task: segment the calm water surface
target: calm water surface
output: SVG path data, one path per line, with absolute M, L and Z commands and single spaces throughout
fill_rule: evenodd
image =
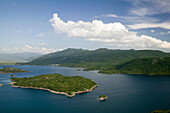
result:
M 85 71 L 77 71 L 76 72 L 77 68 L 58 67 L 53 66 L 12 66 L 21 69 L 32 71 L 27 73 L 15 73 L 16 77 L 29 77 L 44 74 L 55 73 L 59 73 L 66 76 L 82 76 L 94 80 L 99 86 L 89 93 L 79 94 L 72 98 L 69 98 L 63 95 L 55 94 L 51 93 L 47 91 L 32 89 L 13 88 L 7 83 L 11 82 L 9 79 L 11 74 L 0 74 L 0 84 L 4 84 L 0 89 L 0 113 L 149 113 L 154 110 L 159 109 L 170 109 L 170 76 L 156 76 L 138 75 L 116 74 L 112 75 L 100 74 L 95 71 L 83 72 Z M 108 96 L 108 100 L 101 102 L 97 99 L 100 94 L 104 94 Z M 0 66 L 1 68 L 5 66 Z

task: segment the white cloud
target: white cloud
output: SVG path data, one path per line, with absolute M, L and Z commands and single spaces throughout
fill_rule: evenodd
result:
M 170 31 L 166 32 L 162 32 L 156 34 L 162 35 L 166 35 L 170 34 Z
M 131 29 L 137 29 L 150 28 L 159 28 L 170 29 L 170 22 L 165 22 L 161 23 L 142 23 L 130 25 L 126 25 Z
M 45 45 L 49 45 L 47 43 L 41 42 L 42 43 L 38 43 L 37 45 L 44 46 Z
M 170 0 L 126 0 L 132 3 L 135 7 L 133 7 L 130 11 L 130 13 L 136 15 L 140 16 L 151 15 L 165 13 L 169 13 L 170 15 L 170 7 L 169 9 L 170 5 Z
M 58 14 L 54 14 L 50 21 L 56 33 L 63 33 L 69 36 L 70 37 L 74 37 L 83 38 L 87 40 L 93 41 L 97 41 L 104 42 L 108 45 L 110 45 L 114 47 L 127 48 L 140 48 L 155 49 L 159 49 L 170 50 L 170 43 L 166 41 L 162 41 L 158 39 L 147 36 L 145 35 L 139 36 L 138 37 L 136 32 L 128 31 L 124 25 L 118 22 L 104 24 L 101 20 L 94 20 L 91 22 L 78 21 L 78 22 L 71 21 L 65 22 L 58 17 Z
M 151 30 L 152 33 L 156 32 L 154 31 L 156 30 Z
M 40 33 L 35 36 L 39 37 L 44 37 L 44 33 Z
M 157 22 L 161 21 L 155 18 L 151 17 L 136 16 L 120 16 L 113 14 L 104 14 L 102 15 L 93 17 L 96 18 L 105 17 L 118 18 L 119 20 L 120 21 L 125 22 L 128 23 L 126 22 L 131 23 L 149 23 L 153 22 Z
M 131 13 L 139 16 L 143 16 L 149 14 L 150 14 L 148 9 L 146 8 L 138 8 L 134 10 L 131 10 Z
M 4 48 L 3 47 L 2 52 L 7 53 L 17 53 L 28 52 L 32 52 L 46 54 L 58 51 L 59 51 L 61 50 L 56 50 L 51 48 L 39 47 L 35 47 L 28 45 L 23 46 L 25 47 L 20 48 L 16 47 L 12 48 Z
M 110 17 L 115 17 L 113 18 L 119 17 L 115 14 L 105 14 L 107 15 L 103 15 L 101 16 Z

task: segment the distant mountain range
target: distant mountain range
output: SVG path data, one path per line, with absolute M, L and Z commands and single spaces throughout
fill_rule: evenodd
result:
M 4 61 L 8 62 L 15 61 L 20 61 L 18 62 L 23 61 L 30 61 L 41 56 L 42 54 L 35 53 L 29 52 L 25 52 L 21 53 L 0 53 L 0 62 L 3 61 L 4 63 Z
M 131 73 L 158 74 L 170 74 L 169 69 L 170 71 L 170 61 L 169 63 L 170 57 L 170 53 L 166 53 L 161 51 L 155 50 L 132 50 L 134 49 L 128 50 L 114 50 L 103 48 L 95 50 L 93 50 L 73 49 L 70 48 L 65 50 L 45 55 L 31 61 L 32 62 L 25 63 L 23 64 L 36 65 L 42 65 L 59 64 L 62 66 L 77 67 L 81 67 L 85 68 L 86 71 L 91 70 L 100 70 L 100 72 L 105 73 L 110 73 L 108 74 L 115 73 Z

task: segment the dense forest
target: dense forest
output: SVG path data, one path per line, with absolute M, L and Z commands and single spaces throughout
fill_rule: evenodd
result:
M 167 58 L 142 58 L 133 60 L 123 63 L 119 65 L 114 66 L 111 68 L 109 68 L 104 70 L 98 71 L 101 73 L 109 73 L 107 74 L 116 73 L 124 73 L 137 74 L 141 74 L 158 75 L 170 75 L 170 57 L 165 57 Z
M 134 49 L 128 50 L 113 50 L 104 48 L 100 48 L 102 49 L 92 50 L 72 49 L 66 49 L 66 50 L 53 53 L 45 55 L 25 64 L 34 65 L 45 65 L 56 64 L 60 64 L 60 66 L 79 67 L 83 67 L 85 71 L 92 70 L 100 70 L 101 73 L 109 73 L 107 74 L 116 73 L 131 73 L 160 74 L 167 74 L 167 69 L 169 69 L 169 64 L 164 62 L 165 61 L 158 58 L 163 58 L 168 57 L 164 60 L 168 60 L 170 56 L 170 53 L 166 53 L 161 51 L 155 50 L 132 50 Z M 154 58 L 160 61 L 158 61 L 161 65 L 166 67 L 165 72 L 160 66 L 158 67 L 159 64 L 155 63 L 152 64 L 152 62 L 150 58 Z M 131 69 L 121 66 L 125 65 L 128 66 L 126 65 L 129 64 Z M 158 71 L 153 71 L 150 66 L 152 66 L 155 65 L 154 68 Z M 143 71 L 142 65 L 146 68 Z M 148 58 L 148 60 L 146 59 L 141 59 L 144 58 Z M 138 67 L 139 64 L 142 67 Z M 136 62 L 140 63 L 137 65 Z M 136 68 L 133 67 L 137 66 Z M 147 63 L 147 65 L 144 64 Z M 165 65 L 162 64 L 165 63 Z M 151 63 L 150 65 L 148 64 Z M 149 68 L 151 69 L 146 69 Z
M 45 88 L 50 89 L 54 91 L 64 92 L 69 94 L 70 95 L 78 91 L 86 91 L 86 90 L 91 88 L 96 85 L 98 85 L 95 82 L 89 79 L 84 78 L 80 76 L 63 76 L 59 74 L 55 73 L 57 74 L 48 74 L 31 77 L 19 78 L 11 78 L 12 81 L 17 83 L 13 84 L 17 86 L 34 87 Z

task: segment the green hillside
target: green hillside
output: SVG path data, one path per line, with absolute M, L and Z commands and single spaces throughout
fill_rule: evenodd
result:
M 110 69 L 102 70 L 99 72 L 106 73 L 126 73 L 137 74 L 141 74 L 158 75 L 170 75 L 170 57 L 165 57 L 167 58 L 145 58 L 137 59 L 123 63 L 119 65 L 114 66 L 111 70 L 111 67 Z
M 97 63 L 109 63 L 116 64 L 131 60 L 138 58 L 158 57 L 166 57 L 170 56 L 170 54 L 169 53 L 165 53 L 161 51 L 155 50 L 113 50 L 102 48 L 103 49 L 91 50 L 93 51 L 78 49 L 66 49 L 66 50 L 53 53 L 45 55 L 34 60 L 26 64 L 44 65 L 51 64 L 56 64 L 69 65 L 73 64 L 74 65 L 85 63 L 92 63 L 90 64 Z
M 104 48 L 100 48 L 102 49 L 92 50 L 74 49 L 66 49 L 66 50 L 53 53 L 45 55 L 34 60 L 30 62 L 23 64 L 36 65 L 41 65 L 60 64 L 61 66 L 78 67 L 82 67 L 86 69 L 83 69 L 87 71 L 90 70 L 102 70 L 99 72 L 110 73 L 117 73 L 117 68 L 115 71 L 115 66 L 119 65 L 126 62 L 136 60 L 134 59 L 147 58 L 159 58 L 170 57 L 170 53 L 166 53 L 161 51 L 155 50 L 132 50 L 134 49 L 128 50 L 113 50 Z

